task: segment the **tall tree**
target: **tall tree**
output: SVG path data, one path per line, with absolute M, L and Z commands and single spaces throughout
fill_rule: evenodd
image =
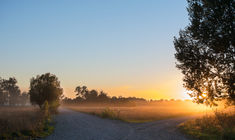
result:
M 60 83 L 58 79 L 55 75 L 48 73 L 40 75 L 39 75 L 35 78 L 33 77 L 30 82 L 30 89 L 29 93 L 30 97 L 30 100 L 32 104 L 37 104 L 41 108 L 45 101 L 47 101 L 49 105 L 50 108 L 54 110 L 54 109 L 56 110 L 59 105 L 59 100 L 63 93 L 63 89 L 61 88 Z
M 8 94 L 4 91 L 3 84 L 3 80 L 0 76 L 0 105 L 5 105 L 3 104 L 7 103 L 8 99 Z
M 96 90 L 93 90 L 86 92 L 85 95 L 84 95 L 86 100 L 89 101 L 96 101 L 98 96 L 98 92 Z
M 109 98 L 107 94 L 108 93 L 106 93 L 102 91 L 101 91 L 99 95 L 98 96 L 98 100 L 102 102 L 105 102 L 109 100 Z
M 89 92 L 86 86 L 81 86 L 83 87 L 78 86 L 75 88 L 75 92 L 77 92 L 76 95 L 76 96 L 81 98 L 85 98 L 85 94 Z
M 204 103 L 210 105 L 216 105 L 215 101 L 222 99 L 227 99 L 231 104 L 235 104 L 235 0 L 188 0 L 188 12 L 190 23 L 185 29 L 179 32 L 179 37 L 175 37 L 174 42 L 176 52 L 175 56 L 178 61 L 177 66 L 182 72 L 184 75 L 184 86 L 187 90 L 192 91 L 188 94 L 198 103 Z
M 17 80 L 13 77 L 11 78 L 7 79 L 9 80 L 3 79 L 2 78 L 0 83 L 1 87 L 0 92 L 2 100 L 2 101 L 6 103 L 7 101 L 9 104 L 10 105 L 16 105 L 18 102 L 20 94 L 20 90 L 18 86 L 17 85 Z

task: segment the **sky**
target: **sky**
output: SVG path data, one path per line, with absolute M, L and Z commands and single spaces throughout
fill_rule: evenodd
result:
M 187 4 L 186 0 L 179 0 L 175 1 L 169 0 L 67 0 L 0 0 L 0 77 L 4 78 L 15 77 L 22 91 L 27 91 L 29 88 L 29 83 L 31 78 L 44 73 L 49 72 L 56 75 L 59 79 L 64 90 L 65 96 L 73 98 L 75 95 L 74 90 L 77 85 L 85 85 L 90 89 L 102 90 L 113 96 L 134 96 L 149 99 L 169 99 L 173 98 L 178 99 L 182 99 L 189 98 L 182 85 L 183 74 L 175 67 L 176 59 L 173 57 L 175 52 L 173 42 L 174 36 L 178 36 L 179 29 L 184 29 L 189 23 L 187 12 L 186 8 Z

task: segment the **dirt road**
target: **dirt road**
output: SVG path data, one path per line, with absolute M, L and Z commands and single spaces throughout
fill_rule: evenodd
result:
M 189 117 L 185 117 L 162 120 L 154 122 L 142 123 L 138 124 L 132 123 L 127 123 L 120 121 L 114 120 L 104 119 L 94 116 L 78 112 L 63 108 L 59 109 L 60 114 L 56 118 L 56 122 L 55 130 L 53 134 L 45 138 L 45 140 L 189 140 L 175 128 L 176 126 L 182 122 L 191 118 Z

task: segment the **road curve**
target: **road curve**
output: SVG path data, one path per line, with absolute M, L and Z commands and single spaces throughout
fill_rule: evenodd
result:
M 176 118 L 145 123 L 138 123 L 140 124 L 132 123 L 126 123 L 121 121 L 115 120 L 103 119 L 95 116 L 82 113 L 74 111 L 64 108 L 60 108 L 59 111 L 60 113 L 56 116 L 55 120 L 56 120 L 55 130 L 53 134 L 45 138 L 44 140 L 187 140 L 189 139 L 179 132 L 176 128 L 177 125 L 186 120 L 192 117 L 186 117 Z

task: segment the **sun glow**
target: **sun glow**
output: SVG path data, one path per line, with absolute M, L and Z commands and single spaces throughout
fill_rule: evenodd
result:
M 207 93 L 205 92 L 203 92 L 201 96 L 204 98 L 207 98 Z

